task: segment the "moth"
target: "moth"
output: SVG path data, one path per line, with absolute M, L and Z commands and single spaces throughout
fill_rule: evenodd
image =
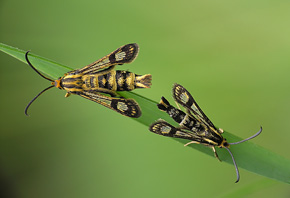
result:
M 157 105 L 160 110 L 164 111 L 178 123 L 180 127 L 175 127 L 171 125 L 167 122 L 163 120 L 159 120 L 153 123 L 149 128 L 150 131 L 160 135 L 177 138 L 192 140 L 183 146 L 186 146 L 193 143 L 200 144 L 212 148 L 213 151 L 216 158 L 220 161 L 217 153 L 215 147 L 224 148 L 230 153 L 234 165 L 236 170 L 237 178 L 236 183 L 239 181 L 240 177 L 239 171 L 233 155 L 230 150 L 230 145 L 238 144 L 249 140 L 259 135 L 262 131 L 262 126 L 256 134 L 248 138 L 238 142 L 232 143 L 228 143 L 226 139 L 222 136 L 223 130 L 221 129 L 217 129 L 214 125 L 204 113 L 198 105 L 190 93 L 182 86 L 178 84 L 174 84 L 172 91 L 173 93 L 173 97 L 177 104 L 181 105 L 186 109 L 186 113 L 181 110 L 176 108 L 169 103 L 164 97 L 162 97 L 160 103 Z
M 49 89 L 54 87 L 65 90 L 67 92 L 65 97 L 69 97 L 72 93 L 100 104 L 125 116 L 136 118 L 141 117 L 141 110 L 137 102 L 133 99 L 127 99 L 119 97 L 116 91 L 130 91 L 136 88 L 150 88 L 152 77 L 150 74 L 140 75 L 127 71 L 118 70 L 114 70 L 114 66 L 133 62 L 136 58 L 139 51 L 138 44 L 134 43 L 122 46 L 106 56 L 80 69 L 78 69 L 65 73 L 63 77 L 58 78 L 57 80 L 53 80 L 40 73 L 30 62 L 28 56 L 29 51 L 24 55 L 29 66 L 41 76 L 45 79 L 51 81 L 51 86 L 42 91 L 30 101 L 25 110 L 26 116 L 29 107 L 40 95 Z

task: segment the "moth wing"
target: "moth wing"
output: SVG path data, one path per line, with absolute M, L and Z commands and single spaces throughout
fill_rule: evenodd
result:
M 197 119 L 201 120 L 202 122 L 208 126 L 213 127 L 215 130 L 215 126 L 214 125 L 201 109 L 196 102 L 192 96 L 182 85 L 178 84 L 174 84 L 172 91 L 173 93 L 173 97 L 176 102 L 180 104 L 197 117 Z
M 159 120 L 155 122 L 149 127 L 149 129 L 150 131 L 157 134 L 164 136 L 171 137 L 193 140 L 197 142 L 202 142 L 202 137 L 190 131 L 183 130 L 175 127 L 163 120 Z
M 100 59 L 78 70 L 84 74 L 92 74 L 96 73 L 104 68 L 111 69 L 116 65 L 120 65 L 125 63 L 129 63 L 133 62 L 136 58 L 138 54 L 139 50 L 139 46 L 135 43 L 131 44 L 129 44 L 122 46 L 111 53 Z
M 80 95 L 80 96 L 100 104 L 121 114 L 125 116 L 136 118 L 140 117 L 141 115 L 141 110 L 137 102 L 133 99 L 129 99 L 112 97 L 105 96 L 97 92 L 93 91 L 85 91 L 77 94 Z

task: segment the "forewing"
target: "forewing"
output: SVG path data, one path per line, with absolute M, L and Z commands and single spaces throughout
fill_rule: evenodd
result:
M 77 94 L 85 98 L 98 103 L 119 113 L 125 116 L 136 118 L 140 117 L 141 115 L 141 110 L 138 104 L 135 100 L 131 99 L 120 98 L 112 97 L 105 96 L 101 94 L 94 91 L 85 91 Z
M 197 117 L 197 119 L 201 120 L 203 123 L 214 128 L 216 128 L 215 127 L 211 121 L 209 119 L 204 113 L 195 101 L 191 94 L 182 86 L 178 84 L 174 84 L 172 91 L 173 93 L 173 97 L 176 102 L 180 104 Z
M 149 129 L 150 131 L 157 134 L 169 137 L 172 137 L 186 139 L 192 140 L 197 142 L 201 142 L 202 141 L 202 137 L 201 137 L 196 134 L 195 134 L 192 132 L 176 128 L 165 121 L 163 120 L 159 120 L 155 122 L 149 127 Z
M 139 50 L 139 46 L 135 43 L 131 44 L 129 44 L 122 46 L 116 50 L 104 57 L 78 70 L 84 74 L 93 74 L 105 68 L 111 69 L 113 66 L 131 62 L 134 61 L 138 54 Z

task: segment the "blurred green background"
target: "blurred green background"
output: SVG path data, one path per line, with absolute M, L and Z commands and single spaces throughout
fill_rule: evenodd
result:
M 139 74 L 151 73 L 153 77 L 153 85 L 151 89 L 134 91 L 158 102 L 162 95 L 171 100 L 171 87 L 176 81 L 188 89 L 208 116 L 217 126 L 243 138 L 248 137 L 257 131 L 260 125 L 264 127 L 263 135 L 252 141 L 289 159 L 289 140 L 290 136 L 288 125 L 290 114 L 289 94 L 290 50 L 290 2 L 285 0 L 267 1 L 250 0 L 238 1 L 198 1 L 194 0 L 168 1 L 128 1 L 87 0 L 81 1 L 41 1 L 31 0 L 21 1 L 1 0 L 0 5 L 0 42 L 25 50 L 30 50 L 34 53 L 61 63 L 73 68 L 80 68 L 98 59 L 125 44 L 135 42 L 140 46 L 140 54 L 134 63 L 117 67 L 117 69 L 129 70 Z M 23 63 L 3 53 L 0 53 L 1 118 L 0 149 L 0 180 L 2 197 L 6 192 L 8 197 L 40 198 L 59 197 L 257 197 L 290 197 L 289 185 L 268 179 L 241 169 L 241 181 L 236 185 L 234 167 L 194 150 L 183 147 L 179 142 L 150 133 L 146 126 L 118 114 L 92 102 L 76 96 L 64 98 L 65 92 L 54 89 L 44 94 L 31 106 L 29 118 L 24 115 L 24 108 L 35 95 L 50 84 Z

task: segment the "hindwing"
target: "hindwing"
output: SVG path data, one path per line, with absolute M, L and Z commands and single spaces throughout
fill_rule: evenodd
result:
M 85 91 L 76 94 L 79 95 L 85 98 L 100 104 L 121 114 L 125 116 L 136 118 L 140 117 L 141 115 L 141 110 L 137 102 L 133 99 L 118 98 L 114 97 L 105 96 L 95 91 Z

